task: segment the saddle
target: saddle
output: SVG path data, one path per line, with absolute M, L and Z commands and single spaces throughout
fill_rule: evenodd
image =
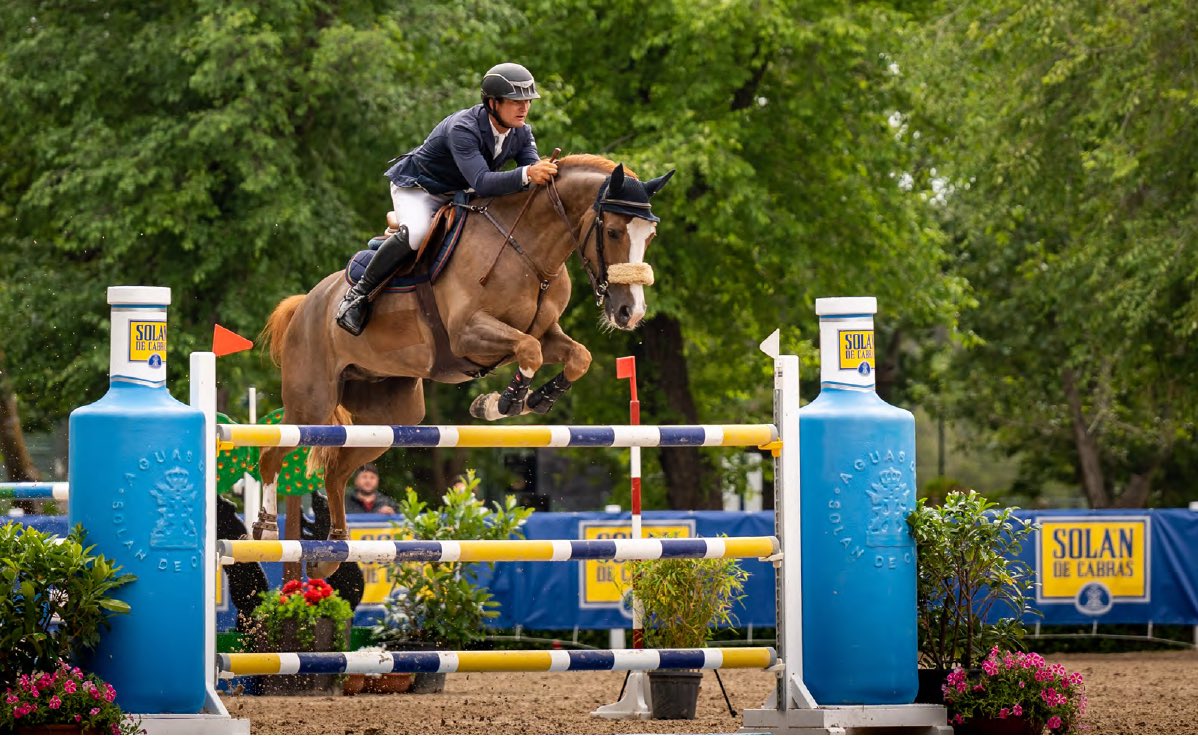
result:
M 432 286 L 448 264 L 458 245 L 469 214 L 467 192 L 455 193 L 454 201 L 443 206 L 436 213 L 429 231 L 420 246 L 413 266 L 405 272 L 397 273 L 383 289 L 382 293 L 415 293 L 416 300 L 433 333 L 435 362 L 431 370 L 434 380 L 457 381 L 459 375 L 478 377 L 487 375 L 495 366 L 481 366 L 467 359 L 456 357 L 450 348 L 448 334 L 435 299 Z M 400 224 L 395 212 L 388 212 L 387 217 L 387 231 L 369 241 L 366 249 L 358 251 L 351 259 L 345 270 L 345 280 L 352 285 L 359 280 L 382 242 L 399 230 Z
M 417 250 L 417 256 L 410 268 L 395 274 L 384 289 L 383 293 L 402 293 L 414 291 L 416 286 L 423 283 L 434 283 L 444 270 L 456 249 L 470 211 L 462 206 L 470 200 L 466 193 L 460 192 L 455 195 L 454 201 L 443 206 L 436 212 L 427 234 Z M 381 244 L 398 230 L 400 225 L 396 212 L 387 212 L 387 228 L 384 233 L 369 239 L 366 248 L 355 253 L 345 268 L 345 280 L 352 285 L 359 280 Z

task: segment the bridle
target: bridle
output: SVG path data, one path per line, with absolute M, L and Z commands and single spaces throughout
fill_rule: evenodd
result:
M 526 200 L 510 229 L 504 228 L 489 211 L 489 201 L 482 205 L 463 204 L 459 206 L 485 216 L 504 238 L 504 243 L 497 252 L 488 271 L 479 279 L 479 284 L 485 286 L 504 249 L 509 246 L 529 264 L 539 279 L 538 313 L 540 299 L 553 281 L 565 268 L 564 264 L 554 273 L 547 275 L 515 239 L 514 231 L 541 188 L 547 189 L 550 201 L 574 242 L 573 250 L 577 254 L 590 283 L 597 307 L 602 307 L 607 300 L 609 287 L 608 266 L 605 253 L 605 225 L 604 216 L 610 206 L 650 213 L 651 205 L 646 203 L 607 198 L 610 179 L 600 187 L 592 208 L 595 214 L 585 234 L 579 235 L 586 213 L 580 216 L 577 222 L 571 222 L 556 186 L 556 179 L 550 179 L 548 185 L 536 187 Z M 593 234 L 596 240 L 596 255 L 594 263 L 584 252 Z
M 555 180 L 551 179 L 547 187 L 551 203 L 568 230 L 575 243 L 574 250 L 577 254 L 589 279 L 597 306 L 602 307 L 607 299 L 609 286 L 608 269 L 605 253 L 605 236 L 604 215 L 607 207 L 614 206 L 650 211 L 651 204 L 607 198 L 608 183 L 604 184 L 597 193 L 595 202 L 592 208 L 595 214 L 585 234 L 581 237 L 575 233 L 581 229 L 582 216 L 577 224 L 571 224 L 557 189 Z M 597 268 L 585 254 L 585 248 L 593 233 L 596 237 L 596 254 Z

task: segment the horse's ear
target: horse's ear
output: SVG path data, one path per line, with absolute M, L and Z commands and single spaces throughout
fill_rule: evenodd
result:
M 645 189 L 649 197 L 653 197 L 671 178 L 677 170 L 671 169 L 667 174 L 650 180 L 644 183 Z
M 612 172 L 608 191 L 608 195 L 618 195 L 622 190 L 624 183 L 624 170 L 621 162 Z

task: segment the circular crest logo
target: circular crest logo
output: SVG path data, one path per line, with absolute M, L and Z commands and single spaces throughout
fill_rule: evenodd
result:
M 856 370 L 863 375 L 869 375 L 871 372 L 871 365 L 867 362 L 861 362 Z
M 162 366 L 163 362 L 162 358 L 156 353 L 149 356 L 148 363 L 151 368 L 158 368 Z
M 1113 596 L 1107 585 L 1099 581 L 1092 581 L 1085 584 L 1079 589 L 1075 602 L 1075 607 L 1081 614 L 1098 617 L 1110 611 L 1113 606 Z

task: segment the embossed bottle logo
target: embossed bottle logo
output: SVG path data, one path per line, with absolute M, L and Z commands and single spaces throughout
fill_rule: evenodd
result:
M 911 481 L 914 477 L 915 461 L 906 450 L 892 450 L 872 451 L 865 456 L 854 460 L 850 469 L 840 472 L 828 505 L 829 512 L 827 518 L 832 533 L 852 561 L 858 560 L 870 552 L 872 565 L 881 568 L 896 568 L 900 563 L 913 565 L 914 555 L 911 549 L 914 545 L 905 520 L 914 507 L 915 495 Z M 883 548 L 900 548 L 891 552 Z M 854 525 L 864 523 L 864 529 Z

